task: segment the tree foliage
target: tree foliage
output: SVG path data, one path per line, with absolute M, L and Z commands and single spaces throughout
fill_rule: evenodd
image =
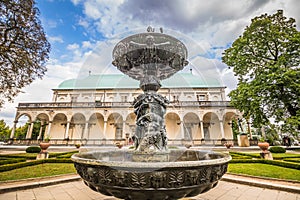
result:
M 230 92 L 231 104 L 244 113 L 244 116 L 251 117 L 256 128 L 270 123 L 269 119 L 272 118 L 277 122 L 284 122 L 285 127 L 295 131 L 300 130 L 300 112 L 299 108 L 300 96 L 300 70 L 299 66 L 300 60 L 300 34 L 296 27 L 294 18 L 287 19 L 283 14 L 283 10 L 278 10 L 276 14 L 270 15 L 264 14 L 253 19 L 250 25 L 246 27 L 244 33 L 237 39 L 233 42 L 232 46 L 223 53 L 222 61 L 232 68 L 238 79 L 238 85 L 236 89 Z
M 9 139 L 11 131 L 10 127 L 6 124 L 4 120 L 2 120 L 4 119 L 0 120 L 0 139 L 1 141 L 5 141 L 5 140 Z
M 50 51 L 50 45 L 46 38 L 44 31 L 38 18 L 39 14 L 39 10 L 35 5 L 35 0 L 2 0 L 0 3 L 0 108 L 3 104 L 5 99 L 12 101 L 15 96 L 19 93 L 24 86 L 28 85 L 37 78 L 42 78 L 42 77 L 46 71 L 45 63 L 48 59 L 48 55 Z

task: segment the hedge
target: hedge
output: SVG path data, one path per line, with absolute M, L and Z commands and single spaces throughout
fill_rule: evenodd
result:
M 285 158 L 287 159 L 282 159 L 287 162 L 291 162 L 300 163 L 300 159 L 298 158 Z
M 17 163 L 22 162 L 27 160 L 24 158 L 13 158 L 15 159 L 7 158 L 9 159 L 1 160 L 0 161 L 0 167 L 2 165 L 14 163 Z
M 39 153 L 41 150 L 42 149 L 38 146 L 30 146 L 28 147 L 27 147 L 25 151 L 27 152 L 25 153 Z
M 33 153 L 27 154 L 29 153 L 24 153 L 22 154 L 17 154 L 3 155 L 1 156 L 0 154 L 0 157 L 3 157 L 11 159 L 12 158 L 24 158 L 28 160 L 35 160 L 37 155 L 37 153 Z
M 296 163 L 292 163 L 288 162 L 274 160 L 258 159 L 235 159 L 237 160 L 232 160 L 228 162 L 231 163 L 257 163 L 268 164 L 272 165 L 279 166 L 287 168 L 297 169 L 300 170 L 300 164 Z
M 44 163 L 72 163 L 74 162 L 70 159 L 40 159 L 42 160 L 37 160 L 26 162 L 21 162 L 12 164 L 8 164 L 0 166 L 0 172 L 8 171 L 13 170 L 18 168 L 22 168 L 24 167 L 36 165 Z
M 269 148 L 269 151 L 272 153 L 285 153 L 286 151 L 286 149 L 280 146 L 273 146 Z

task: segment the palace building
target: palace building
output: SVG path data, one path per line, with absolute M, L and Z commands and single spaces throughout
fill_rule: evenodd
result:
M 66 80 L 59 84 L 58 87 L 53 89 L 53 96 L 51 102 L 31 103 L 19 103 L 17 109 L 13 130 L 10 137 L 14 139 L 15 129 L 20 117 L 26 115 L 29 119 L 29 124 L 26 139 L 35 140 L 40 140 L 47 136 L 51 137 L 51 143 L 60 144 L 65 144 L 66 140 L 70 144 L 80 143 L 86 145 L 109 145 L 119 141 L 128 141 L 130 137 L 134 134 L 136 125 L 135 123 L 136 117 L 132 103 L 137 96 L 143 93 L 139 86 L 139 82 L 125 75 L 119 74 L 103 74 L 99 75 L 90 75 L 81 79 L 72 79 Z M 161 88 L 157 92 L 168 99 L 169 103 L 165 117 L 165 121 L 168 140 L 168 144 L 181 144 L 188 141 L 195 145 L 203 143 L 204 141 L 217 142 L 221 141 L 221 139 L 232 140 L 233 136 L 231 126 L 231 121 L 233 117 L 239 115 L 238 111 L 230 106 L 225 97 L 225 88 L 217 79 L 209 78 L 205 78 L 195 75 L 191 73 L 178 73 L 165 80 L 161 81 Z M 33 124 L 38 120 L 41 124 L 38 136 L 33 137 L 32 133 L 33 129 Z

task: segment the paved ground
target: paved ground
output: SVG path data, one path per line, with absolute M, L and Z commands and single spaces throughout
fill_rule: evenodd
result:
M 79 181 L 75 181 L 42 187 L 24 190 L 20 190 L 12 192 L 8 192 L 0 195 L 0 200 L 116 200 L 116 198 L 102 195 L 89 189 L 81 180 Z M 225 181 L 219 181 L 219 184 L 213 189 L 205 193 L 192 198 L 185 198 L 184 200 L 227 200 L 294 200 L 300 200 L 300 193 L 294 193 L 277 190 L 270 189 L 266 189 L 261 187 L 257 187 L 241 184 L 233 183 Z

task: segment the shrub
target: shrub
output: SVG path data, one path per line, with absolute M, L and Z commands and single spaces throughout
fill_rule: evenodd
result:
M 36 165 L 44 163 L 70 163 L 74 162 L 70 159 L 64 158 L 60 159 L 45 159 L 30 161 L 25 162 L 21 162 L 9 164 L 1 165 L 0 168 L 0 172 L 8 171 L 20 168 Z
M 25 158 L 15 158 L 11 159 L 9 158 L 5 160 L 0 160 L 0 167 L 2 165 L 15 163 L 27 161 L 26 160 Z
M 269 148 L 269 151 L 272 153 L 285 153 L 286 151 L 286 149 L 282 147 L 278 146 L 273 146 Z
M 39 153 L 41 150 L 42 149 L 38 146 L 31 146 L 27 148 L 26 147 L 26 152 L 29 153 Z

